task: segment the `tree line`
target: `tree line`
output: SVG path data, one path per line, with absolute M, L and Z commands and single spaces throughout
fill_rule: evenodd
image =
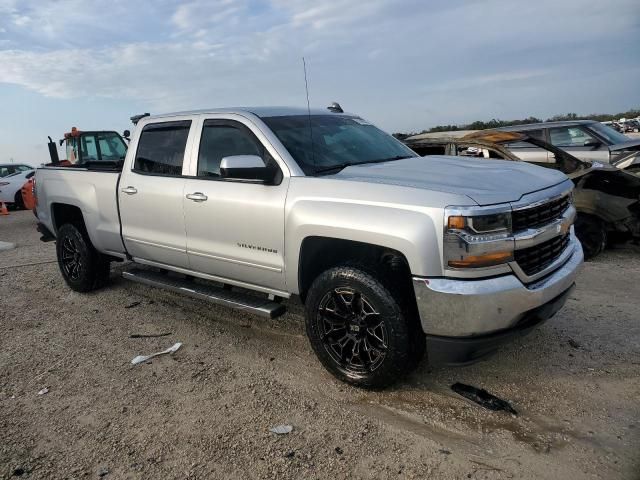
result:
M 527 118 L 516 120 L 508 120 L 492 119 L 488 121 L 475 121 L 469 124 L 455 125 L 439 125 L 419 132 L 405 133 L 400 132 L 392 134 L 399 139 L 403 139 L 413 135 L 425 133 L 444 132 L 460 130 L 480 130 L 496 128 L 507 126 L 518 125 L 543 122 L 543 120 L 536 117 L 531 116 Z M 627 111 L 614 114 L 597 114 L 579 115 L 575 113 L 571 113 L 556 115 L 545 120 L 547 122 L 556 121 L 579 120 L 588 119 L 602 122 L 616 120 L 620 118 L 635 118 L 640 116 L 640 109 L 631 109 Z

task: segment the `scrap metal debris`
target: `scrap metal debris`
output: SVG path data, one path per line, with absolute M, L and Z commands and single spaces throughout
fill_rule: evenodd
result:
M 271 432 L 279 435 L 288 434 L 294 429 L 291 425 L 279 425 L 269 429 L 270 431 Z
M 455 392 L 487 409 L 495 411 L 505 411 L 514 415 L 518 415 L 516 411 L 510 404 L 510 403 L 491 394 L 485 390 L 461 383 L 456 383 L 450 387 Z
M 49 391 L 50 390 L 46 387 L 42 389 L 36 394 L 41 395 L 43 395 L 48 393 Z
M 178 342 L 171 347 L 163 351 L 155 353 L 150 355 L 144 356 L 141 355 L 137 356 L 130 361 L 134 365 L 145 362 L 152 358 L 162 355 L 167 354 L 171 354 L 177 351 L 182 345 L 182 343 Z
M 572 348 L 576 349 L 580 349 L 581 347 L 580 343 L 571 338 L 569 338 L 567 342 Z
M 168 336 L 172 334 L 172 332 L 164 332 L 166 333 L 152 334 L 132 334 L 128 337 L 130 338 L 152 338 Z

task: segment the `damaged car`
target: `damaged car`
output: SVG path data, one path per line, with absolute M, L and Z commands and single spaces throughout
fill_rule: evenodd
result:
M 541 123 L 510 126 L 496 129 L 500 131 L 519 132 L 539 139 L 561 149 L 582 160 L 592 162 L 608 163 L 635 175 L 640 175 L 640 138 L 633 139 L 600 122 L 589 120 L 575 120 L 571 121 L 547 122 Z M 515 147 L 509 149 L 525 161 L 543 161 L 545 153 L 543 149 L 532 150 L 531 146 Z M 622 131 L 626 131 L 623 124 Z M 520 154 L 527 154 L 529 158 Z
M 529 162 L 541 166 L 558 170 L 566 174 L 574 184 L 574 201 L 578 214 L 575 226 L 577 235 L 582 244 L 586 258 L 592 258 L 602 252 L 613 239 L 638 241 L 640 237 L 640 178 L 606 163 L 580 160 L 567 152 L 546 142 L 539 137 L 530 135 L 526 132 L 517 132 L 494 130 L 484 130 L 472 133 L 460 138 L 444 137 L 438 138 L 419 136 L 406 138 L 405 143 L 420 155 L 447 155 L 487 159 L 497 159 L 519 161 L 527 158 Z

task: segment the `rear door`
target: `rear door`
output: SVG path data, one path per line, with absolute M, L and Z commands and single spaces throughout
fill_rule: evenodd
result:
M 520 159 L 528 162 L 544 164 L 554 162 L 554 159 L 549 157 L 549 152 L 546 150 L 528 142 L 512 142 L 504 145 L 504 147 L 511 151 Z M 544 129 L 538 130 L 529 130 L 521 132 L 522 133 L 541 140 L 545 140 L 544 135 Z
M 118 194 L 123 236 L 127 251 L 138 260 L 183 268 L 189 268 L 187 253 L 183 206 L 185 179 L 182 170 L 189 164 L 185 160 L 188 156 L 191 138 L 191 119 L 186 117 L 177 117 L 167 121 L 148 122 L 142 128 L 136 146 L 135 159 L 123 174 L 119 184 Z
M 209 115 L 202 118 L 194 145 L 190 176 L 185 183 L 185 215 L 188 255 L 193 270 L 221 278 L 270 289 L 284 290 L 284 209 L 289 180 L 289 173 L 275 150 L 256 126 L 242 116 L 236 115 Z M 220 162 L 223 157 L 234 155 L 258 155 L 278 173 L 278 181 L 268 185 L 258 182 L 229 180 L 220 177 Z

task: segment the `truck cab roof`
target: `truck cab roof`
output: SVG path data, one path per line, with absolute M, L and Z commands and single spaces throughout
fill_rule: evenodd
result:
M 268 117 L 306 115 L 336 115 L 351 116 L 354 115 L 346 112 L 342 113 L 333 112 L 327 109 L 314 108 L 309 110 L 301 107 L 273 106 L 264 106 L 260 107 L 234 107 L 212 108 L 174 112 L 154 115 L 145 118 L 146 121 L 163 118 L 177 116 L 223 113 L 248 114 L 252 114 L 261 118 Z

